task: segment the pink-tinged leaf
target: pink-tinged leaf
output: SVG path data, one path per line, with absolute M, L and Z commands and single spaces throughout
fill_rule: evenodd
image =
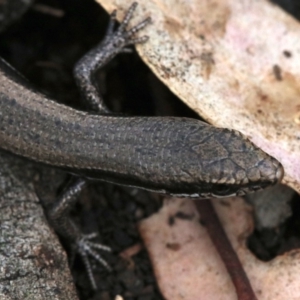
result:
M 144 60 L 157 76 L 177 95 L 187 104 L 209 122 L 217 126 L 237 129 L 246 135 L 258 146 L 281 162 L 285 169 L 285 182 L 299 192 L 300 188 L 300 32 L 300 23 L 269 1 L 245 0 L 218 0 L 214 1 L 204 0 L 178 1 L 174 0 L 140 0 L 132 25 L 150 15 L 154 21 L 138 35 L 149 35 L 149 42 L 137 47 Z M 127 0 L 98 0 L 109 12 L 116 7 L 119 11 L 118 17 L 121 18 L 130 4 Z
M 141 222 L 139 228 L 150 256 L 161 292 L 167 300 L 175 300 L 179 299 L 190 300 L 198 299 L 225 300 L 236 300 L 236 293 L 225 267 L 211 241 L 204 224 L 202 225 L 194 203 L 187 199 L 169 199 L 158 213 Z M 251 209 L 240 197 L 223 200 L 215 199 L 213 203 L 223 226 L 247 274 L 258 300 L 265 300 L 300 299 L 300 287 L 299 283 L 300 273 L 300 250 L 294 250 L 276 258 L 269 262 L 263 262 L 257 259 L 246 247 L 246 240 L 253 230 L 253 221 Z

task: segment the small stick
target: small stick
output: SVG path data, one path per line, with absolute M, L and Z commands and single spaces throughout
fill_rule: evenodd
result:
M 200 218 L 207 230 L 209 235 L 219 254 L 228 272 L 235 287 L 238 299 L 239 300 L 257 300 L 248 278 L 237 255 L 232 246 L 221 224 L 212 204 L 210 200 L 200 200 L 195 203 L 200 214 Z

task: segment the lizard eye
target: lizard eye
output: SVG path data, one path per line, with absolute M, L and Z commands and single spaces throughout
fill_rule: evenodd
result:
M 232 194 L 230 187 L 226 185 L 217 185 L 214 189 L 213 194 L 221 196 L 224 196 Z

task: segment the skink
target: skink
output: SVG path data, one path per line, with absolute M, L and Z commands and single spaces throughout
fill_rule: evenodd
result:
M 95 115 L 73 109 L 55 102 L 27 86 L 25 81 L 1 62 L 0 69 L 0 148 L 32 160 L 60 168 L 90 178 L 128 185 L 164 193 L 197 197 L 240 195 L 274 184 L 282 178 L 283 168 L 279 162 L 259 149 L 240 133 L 233 130 L 214 127 L 194 119 L 170 117 L 135 117 Z
M 203 198 L 219 196 L 241 195 L 277 183 L 283 176 L 283 168 L 278 161 L 258 148 L 240 133 L 234 130 L 215 127 L 194 119 L 175 117 L 134 117 L 106 115 L 97 115 L 73 109 L 57 103 L 31 88 L 28 83 L 2 60 L 0 66 L 0 148 L 34 161 L 61 168 L 85 177 L 133 186 L 163 193 Z
M 137 4 L 133 3 L 118 30 L 113 33 L 115 11 L 112 16 L 107 35 L 102 43 L 92 50 L 77 63 L 74 70 L 75 79 L 81 91 L 82 97 L 88 102 L 95 113 L 82 112 L 60 104 L 38 92 L 20 75 L 4 61 L 0 61 L 0 148 L 25 158 L 41 163 L 60 168 L 83 177 L 132 186 L 161 193 L 198 198 L 219 197 L 227 197 L 233 195 L 241 195 L 267 187 L 280 181 L 284 173 L 282 165 L 275 159 L 258 148 L 238 131 L 215 127 L 194 119 L 170 117 L 141 117 L 115 116 L 109 112 L 104 103 L 93 79 L 94 72 L 120 52 L 128 45 L 146 41 L 147 37 L 133 38 L 134 34 L 149 23 L 149 18 L 127 31 L 126 27 Z M 88 241 L 96 235 L 84 236 L 67 215 L 77 196 L 86 185 L 86 179 L 79 178 L 76 184 L 62 194 L 49 211 L 48 216 L 55 229 L 70 241 L 82 257 L 93 288 L 97 287 L 87 255 L 91 256 L 108 268 L 107 263 L 94 250 L 110 250 L 105 246 Z

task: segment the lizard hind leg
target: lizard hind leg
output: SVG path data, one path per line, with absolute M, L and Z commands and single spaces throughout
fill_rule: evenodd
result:
M 99 250 L 110 252 L 111 252 L 111 248 L 102 244 L 91 242 L 90 239 L 97 237 L 97 233 L 91 233 L 93 234 L 83 235 L 76 243 L 76 252 L 78 252 L 81 257 L 83 262 L 90 281 L 93 289 L 97 291 L 97 285 L 93 274 L 92 269 L 89 258 L 89 256 L 91 257 L 106 268 L 110 273 L 112 270 L 108 263 L 107 263 L 105 259 L 103 259 L 101 255 L 94 251 L 94 249 Z
M 108 271 L 112 270 L 106 261 L 94 250 L 100 250 L 108 252 L 111 252 L 111 248 L 103 244 L 89 241 L 99 235 L 97 233 L 83 234 L 80 230 L 70 218 L 69 216 L 69 212 L 76 202 L 79 195 L 87 185 L 87 181 L 85 179 L 79 178 L 75 183 L 70 186 L 62 193 L 48 213 L 48 217 L 55 230 L 62 236 L 69 240 L 72 246 L 70 265 L 72 265 L 76 254 L 78 253 L 82 259 L 91 284 L 93 289 L 97 291 L 97 285 L 94 278 L 90 261 L 90 257 L 91 257 L 105 267 Z

